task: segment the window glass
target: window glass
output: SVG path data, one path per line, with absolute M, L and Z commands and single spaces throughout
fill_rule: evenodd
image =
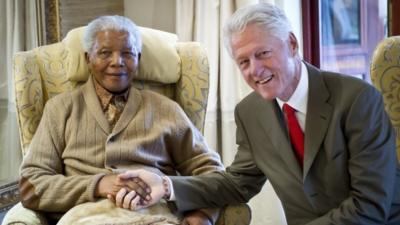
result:
M 320 35 L 321 39 L 320 44 L 320 66 L 322 69 L 334 71 L 351 75 L 365 80 L 370 81 L 369 74 L 369 67 L 370 61 L 373 51 L 380 40 L 387 36 L 387 0 L 320 0 Z

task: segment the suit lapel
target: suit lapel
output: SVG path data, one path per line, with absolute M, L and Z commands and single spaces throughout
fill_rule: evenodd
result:
M 308 71 L 309 77 L 309 88 L 307 108 L 306 124 L 305 133 L 305 150 L 303 172 L 303 181 L 306 177 L 319 150 L 326 133 L 331 116 L 332 112 L 332 107 L 327 101 L 330 95 L 329 91 L 327 89 L 324 81 L 320 71 L 306 63 Z
M 257 114 L 258 120 L 261 125 L 267 134 L 273 146 L 273 149 L 281 156 L 287 167 L 295 176 L 297 178 L 300 180 L 302 179 L 301 169 L 291 147 L 287 132 L 286 126 L 282 116 L 282 114 L 276 101 L 266 101 L 260 97 L 260 102 L 256 103 L 256 107 L 261 107 L 258 112 L 267 112 Z
M 88 80 L 83 86 L 83 95 L 89 112 L 90 112 L 104 132 L 108 134 L 112 131 L 108 122 L 102 109 L 97 95 L 94 86 L 92 78 L 92 75 L 90 75 Z

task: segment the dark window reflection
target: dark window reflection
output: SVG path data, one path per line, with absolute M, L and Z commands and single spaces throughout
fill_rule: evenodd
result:
M 321 5 L 321 15 L 322 45 L 348 44 L 355 43 L 360 43 L 360 0 L 324 0 L 320 1 Z

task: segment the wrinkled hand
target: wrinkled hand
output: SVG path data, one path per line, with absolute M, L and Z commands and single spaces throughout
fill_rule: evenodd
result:
M 125 190 L 127 192 L 134 192 L 135 196 L 138 195 L 141 199 L 145 200 L 150 198 L 150 188 L 142 181 L 138 177 L 134 177 L 131 179 L 122 179 L 116 174 L 108 174 L 103 177 L 99 182 L 96 188 L 96 192 L 95 194 L 97 197 L 108 198 L 114 202 L 118 194 L 121 190 Z
M 118 197 L 124 195 L 124 197 L 119 197 L 115 200 L 117 205 L 128 206 L 132 210 L 137 210 L 148 207 L 155 204 L 165 195 L 165 191 L 163 185 L 162 177 L 157 174 L 144 170 L 132 170 L 122 173 L 118 176 L 121 180 L 130 179 L 135 179 L 133 178 L 139 179 L 145 183 L 151 190 L 150 194 L 150 198 L 145 199 L 142 197 L 139 198 L 135 193 L 121 191 L 121 193 L 118 193 Z
M 210 220 L 203 212 L 199 211 L 192 211 L 192 212 L 185 214 L 184 218 L 181 223 L 181 225 L 212 225 L 212 223 Z
M 117 194 L 115 198 L 116 199 L 113 199 L 109 197 L 110 200 L 115 202 L 116 206 L 122 208 L 131 210 L 135 210 L 138 204 L 139 205 L 147 204 L 147 202 L 146 200 L 142 200 L 140 196 L 134 191 L 128 191 L 124 188 L 122 188 Z

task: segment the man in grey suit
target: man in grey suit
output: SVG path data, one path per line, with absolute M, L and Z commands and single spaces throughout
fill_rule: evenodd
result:
M 303 61 L 299 54 L 299 45 L 287 18 L 281 10 L 269 4 L 257 4 L 240 9 L 234 14 L 225 27 L 225 44 L 241 71 L 245 81 L 255 90 L 237 105 L 235 112 L 238 150 L 234 162 L 224 171 L 193 177 L 163 177 L 144 171 L 129 171 L 120 177 L 127 179 L 138 176 L 152 188 L 150 205 L 162 196 L 174 201 L 178 209 L 182 211 L 205 207 L 215 207 L 235 203 L 246 202 L 260 191 L 265 182 L 268 178 L 282 203 L 289 224 L 323 225 L 328 224 L 396 224 L 400 224 L 400 191 L 399 172 L 395 148 L 395 134 L 384 108 L 381 96 L 372 86 L 358 79 L 330 72 L 322 71 Z M 136 201 L 139 208 L 145 207 L 138 194 L 135 198 L 125 198 L 121 201 Z M 295 119 L 282 111 L 284 107 L 294 108 Z M 296 123 L 297 127 L 297 135 L 292 133 L 292 123 Z

